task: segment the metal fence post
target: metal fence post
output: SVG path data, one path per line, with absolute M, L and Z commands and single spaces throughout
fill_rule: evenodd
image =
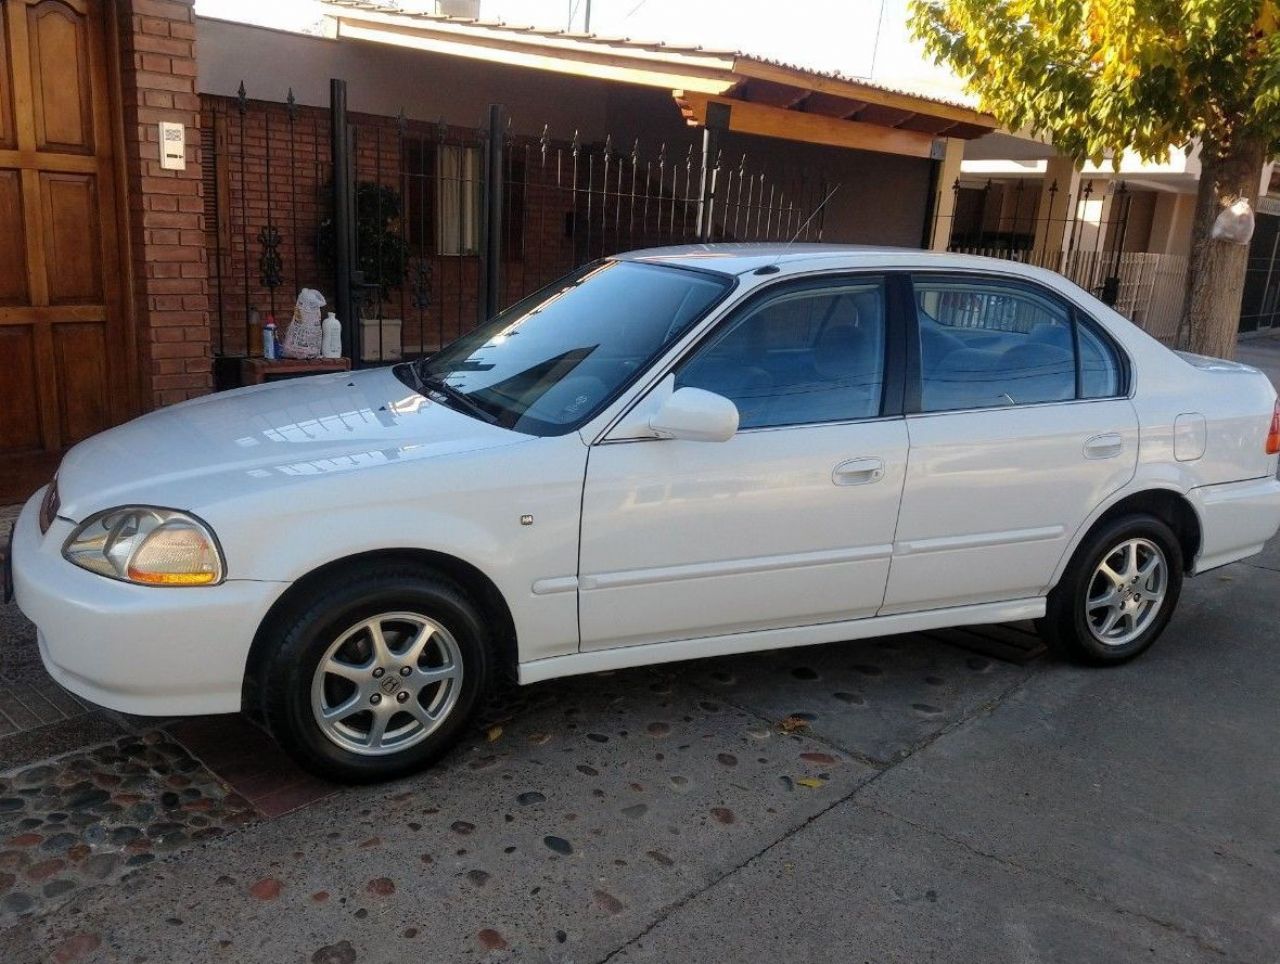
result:
M 354 243 L 353 195 L 351 144 L 347 116 L 347 89 L 345 79 L 331 78 L 330 83 L 330 97 L 335 280 L 335 310 L 342 324 L 342 349 L 345 356 L 351 359 L 353 365 L 358 364 L 359 320 L 353 315 L 352 280 L 351 274 Z
M 697 240 L 704 242 L 712 241 L 714 233 L 714 208 L 717 189 L 715 178 L 720 150 L 721 132 L 729 129 L 731 112 L 731 106 L 717 102 L 710 102 L 707 107 L 703 136 L 696 230 Z
M 1112 202 L 1112 209 L 1114 213 L 1116 201 L 1121 203 L 1119 235 L 1112 244 L 1114 257 L 1111 274 L 1103 279 L 1100 298 L 1109 307 L 1115 308 L 1119 301 L 1121 282 L 1120 274 L 1125 241 L 1127 237 L 1128 218 L 1131 201 L 1125 182 L 1121 180 Z
M 505 106 L 496 104 L 489 107 L 488 130 L 485 158 L 485 172 L 483 196 L 483 208 L 484 240 L 482 266 L 483 281 L 479 303 L 479 321 L 482 323 L 497 314 L 501 307 L 502 297 L 501 276 L 503 241 L 503 163 L 507 118 Z

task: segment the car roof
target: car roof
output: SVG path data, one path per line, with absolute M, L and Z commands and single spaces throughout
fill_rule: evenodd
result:
M 1031 277 L 1055 277 L 1052 272 L 1008 260 L 930 251 L 904 247 L 815 243 L 711 243 L 652 248 L 615 255 L 614 259 L 701 269 L 735 276 L 749 273 L 766 266 L 777 265 L 783 274 L 825 268 L 879 267 L 984 270 Z

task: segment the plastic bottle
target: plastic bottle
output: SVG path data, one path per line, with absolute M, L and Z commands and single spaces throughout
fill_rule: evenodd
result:
M 340 358 L 342 353 L 341 334 L 342 326 L 333 311 L 327 313 L 322 323 L 322 338 L 321 355 L 325 358 Z
M 276 340 L 276 326 L 273 315 L 268 315 L 266 323 L 262 326 L 263 358 L 269 360 L 274 359 L 278 357 L 278 348 Z

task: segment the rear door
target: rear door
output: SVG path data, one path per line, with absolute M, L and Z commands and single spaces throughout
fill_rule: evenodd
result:
M 912 279 L 916 332 L 911 338 L 913 376 L 908 383 L 908 468 L 884 608 L 886 614 L 1042 595 L 1070 539 L 1097 505 L 1131 479 L 1136 469 L 1138 422 L 1129 398 L 1124 357 L 1102 330 L 1050 291 L 1032 283 L 998 276 L 917 273 Z

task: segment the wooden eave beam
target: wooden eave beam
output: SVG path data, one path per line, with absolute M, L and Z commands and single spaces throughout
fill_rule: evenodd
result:
M 889 127 L 899 127 L 922 115 L 913 112 L 872 103 L 859 112 L 857 119 L 869 123 L 878 124 Z
M 729 130 L 738 133 L 777 138 L 796 142 L 870 151 L 920 158 L 931 158 L 934 138 L 929 134 L 785 109 L 692 91 L 675 91 L 674 96 L 689 124 L 705 125 L 709 103 L 720 103 L 729 107 Z
M 733 91 L 733 96 L 738 99 L 792 110 L 812 93 L 806 89 L 764 81 L 748 81 Z
M 985 113 L 920 97 L 880 89 L 874 86 L 838 78 L 831 78 L 746 57 L 737 57 L 733 64 L 733 73 L 740 77 L 772 81 L 780 84 L 805 87 L 813 91 L 896 109 L 913 114 L 918 113 L 941 117 L 991 130 L 998 126 L 996 119 Z
M 951 136 L 949 132 L 961 127 L 958 123 L 948 119 L 921 115 L 917 115 L 897 125 L 900 129 L 915 130 L 937 136 Z
M 804 103 L 803 110 L 808 113 L 844 119 L 856 118 L 859 113 L 868 106 L 866 102 L 854 100 L 825 93 L 817 92 L 811 92 Z

